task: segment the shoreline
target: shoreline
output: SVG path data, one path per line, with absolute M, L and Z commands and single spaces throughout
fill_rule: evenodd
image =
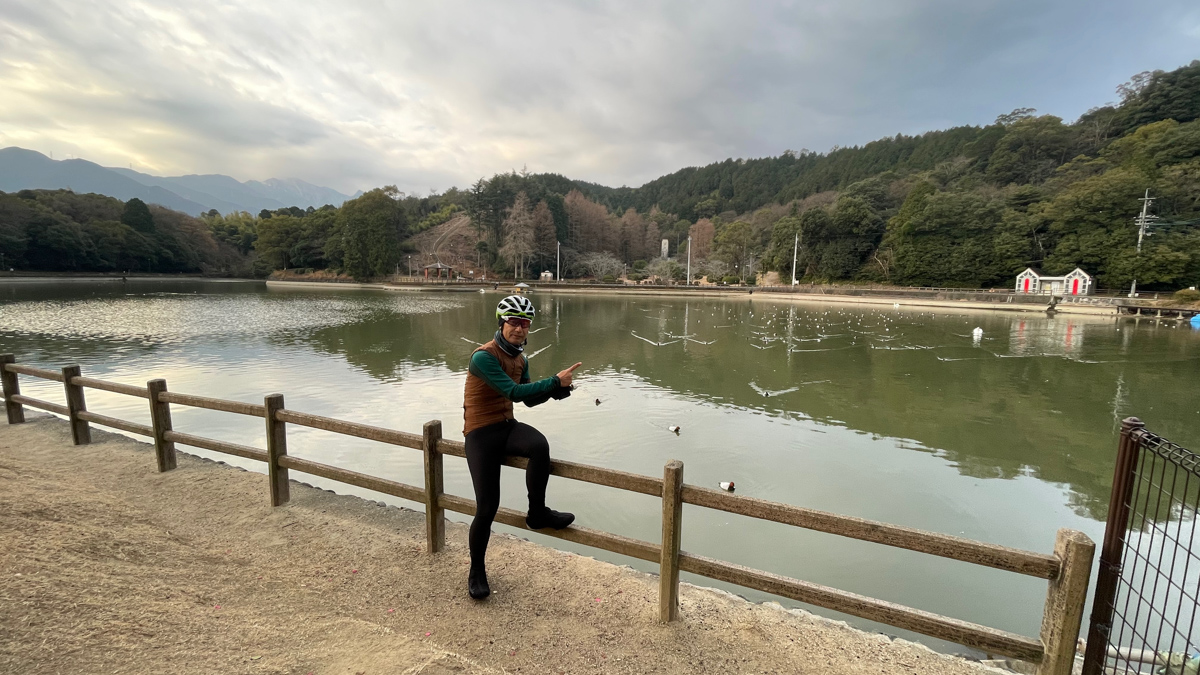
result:
M 528 290 L 533 294 L 620 295 L 680 298 L 700 297 L 711 298 L 745 298 L 749 300 L 767 300 L 822 304 L 830 303 L 856 305 L 887 306 L 903 308 L 935 308 L 1047 314 L 1044 303 L 989 302 L 890 295 L 861 295 L 764 291 L 757 289 L 735 289 L 700 287 L 677 289 L 670 287 L 601 287 L 533 286 Z M 495 292 L 512 290 L 503 286 L 494 291 L 480 284 L 450 284 L 408 285 L 377 283 L 360 283 L 266 280 L 268 288 L 341 288 L 420 292 L 477 292 L 481 290 Z M 1119 317 L 1117 306 L 1079 303 L 1059 303 L 1055 311 L 1062 314 Z
M 158 474 L 151 445 L 95 428 L 91 445 L 72 446 L 67 421 L 34 413 L 27 423 L 0 427 L 0 528 L 7 546 L 0 553 L 0 623 L 13 628 L 0 637 L 0 670 L 34 673 L 69 672 L 417 672 L 497 673 L 514 671 L 711 672 L 899 673 L 969 675 L 996 672 L 978 663 L 773 603 L 755 604 L 717 589 L 681 584 L 681 622 L 658 624 L 655 575 L 549 548 L 506 534 L 494 534 L 488 560 L 495 596 L 482 604 L 465 598 L 467 526 L 447 520 L 447 550 L 433 555 L 424 552 L 424 513 L 292 482 L 292 501 L 284 507 L 269 507 L 266 476 L 180 452 L 178 470 Z

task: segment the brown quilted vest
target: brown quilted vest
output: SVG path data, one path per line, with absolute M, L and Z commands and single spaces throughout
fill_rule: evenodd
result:
M 474 430 L 486 426 L 514 418 L 513 403 L 498 393 L 481 378 L 468 371 L 465 387 L 464 404 L 464 436 Z M 524 370 L 524 359 L 523 355 L 510 356 L 503 351 L 493 339 L 474 351 L 485 351 L 497 358 L 502 368 L 516 383 L 520 383 L 520 379 Z

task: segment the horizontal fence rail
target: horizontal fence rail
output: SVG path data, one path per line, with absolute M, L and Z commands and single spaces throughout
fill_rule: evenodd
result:
M 1060 529 L 1053 554 L 1044 554 L 683 484 L 683 464 L 672 459 L 661 478 L 553 459 L 551 475 L 661 498 L 663 505 L 663 540 L 657 544 L 577 525 L 560 530 L 537 530 L 544 535 L 660 564 L 660 620 L 678 619 L 678 572 L 683 571 L 886 624 L 1001 655 L 1037 663 L 1039 675 L 1067 675 L 1073 662 L 1095 544 L 1081 533 Z M 154 439 L 159 471 L 175 469 L 175 443 L 267 463 L 272 506 L 288 502 L 288 471 L 297 471 L 426 505 L 428 549 L 432 554 L 444 548 L 444 510 L 474 516 L 475 501 L 442 491 L 442 456 L 465 457 L 464 443 L 441 438 L 441 422 L 428 422 L 421 435 L 285 409 L 282 394 L 266 396 L 262 405 L 167 391 L 165 380 L 152 380 L 142 387 L 83 377 L 75 365 L 57 371 L 16 364 L 13 354 L 0 355 L 0 372 L 9 424 L 24 422 L 23 405 L 68 417 L 76 444 L 90 442 L 89 422 Z M 923 553 L 1049 580 L 1040 638 L 1029 637 L 702 556 L 680 550 L 682 507 L 684 503 Z M 287 423 L 424 451 L 425 486 L 414 486 L 286 454 Z M 267 450 L 175 431 L 171 426 L 170 403 L 263 418 L 267 426 Z M 83 391 L 88 388 L 148 399 L 153 425 L 138 424 L 86 410 Z M 64 406 L 20 395 L 18 374 L 63 382 L 68 403 Z M 496 522 L 527 530 L 524 513 L 501 507 Z M 528 459 L 509 456 L 503 464 L 520 469 L 527 469 Z

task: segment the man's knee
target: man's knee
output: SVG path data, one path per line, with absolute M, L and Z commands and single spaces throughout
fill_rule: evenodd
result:
M 479 520 L 490 522 L 494 521 L 496 515 L 499 507 L 499 502 L 486 501 L 477 503 L 475 518 Z

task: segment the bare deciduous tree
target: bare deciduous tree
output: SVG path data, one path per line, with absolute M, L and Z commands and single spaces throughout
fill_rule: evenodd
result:
M 584 269 L 586 273 L 599 279 L 609 275 L 616 276 L 620 274 L 623 268 L 623 263 L 609 252 L 591 252 L 578 257 L 578 265 Z
M 509 208 L 503 224 L 504 236 L 504 244 L 498 251 L 503 257 L 513 264 L 514 276 L 519 279 L 524 276 L 526 264 L 536 250 L 535 241 L 533 214 L 529 206 L 529 200 L 525 193 L 521 192 L 517 196 L 513 206 Z

